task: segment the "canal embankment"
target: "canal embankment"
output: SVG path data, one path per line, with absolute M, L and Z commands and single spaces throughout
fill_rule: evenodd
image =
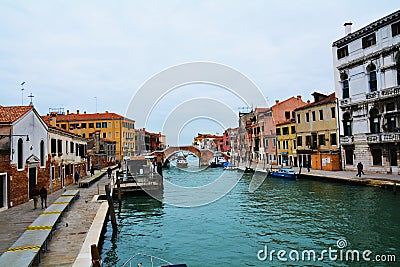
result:
M 356 177 L 356 172 L 352 171 L 331 171 L 315 170 L 311 169 L 309 171 L 305 168 L 293 167 L 293 168 L 299 175 L 299 179 L 311 179 L 329 181 L 351 184 L 367 186 L 374 186 L 396 191 L 400 191 L 400 175 L 396 174 L 382 174 L 370 173 L 365 170 L 365 174 L 360 177 Z M 254 170 L 258 172 L 263 172 L 268 173 L 269 167 L 262 164 L 253 163 L 250 167 Z M 238 169 L 243 171 L 247 168 L 243 164 L 239 165 Z

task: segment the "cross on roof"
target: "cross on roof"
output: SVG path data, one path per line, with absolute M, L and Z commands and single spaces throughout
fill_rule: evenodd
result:
M 31 92 L 29 96 L 28 96 L 30 99 L 30 105 L 33 105 L 33 97 L 34 97 Z

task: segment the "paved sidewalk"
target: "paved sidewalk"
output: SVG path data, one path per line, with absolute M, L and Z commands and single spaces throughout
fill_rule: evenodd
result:
M 93 184 L 88 188 L 78 188 L 78 185 L 73 184 L 66 187 L 66 189 L 80 189 L 80 198 L 73 203 L 70 210 L 65 212 L 61 220 L 57 225 L 57 229 L 54 233 L 52 239 L 49 243 L 47 252 L 43 254 L 41 261 L 40 266 L 72 266 L 73 263 L 79 252 L 98 209 L 101 203 L 96 201 L 92 203 L 92 199 L 100 189 L 100 193 L 104 192 L 104 185 L 110 181 L 105 174 L 101 179 Z M 0 249 L 0 254 L 4 253 L 19 237 L 26 229 L 40 214 L 43 210 L 41 209 L 33 210 L 33 200 L 13 208 L 0 212 Z M 65 190 L 58 190 L 48 196 L 48 206 L 58 198 Z
M 365 175 L 360 176 L 362 178 L 356 177 L 356 171 L 328 171 L 316 170 L 310 169 L 310 172 L 307 171 L 307 168 L 301 168 L 301 174 L 306 175 L 317 176 L 315 177 L 322 176 L 327 178 L 342 179 L 346 179 L 369 180 L 386 181 L 400 183 L 400 175 L 396 174 L 381 174 L 369 173 L 366 171 Z M 257 170 L 265 171 L 269 170 L 269 165 L 258 164 L 253 162 L 250 167 Z M 249 165 L 242 163 L 238 167 L 242 168 Z M 298 174 L 299 170 L 299 167 L 292 167 Z M 274 166 L 274 168 L 278 168 L 278 166 Z

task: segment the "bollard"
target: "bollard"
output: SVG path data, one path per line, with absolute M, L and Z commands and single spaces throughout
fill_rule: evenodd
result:
M 101 267 L 101 261 L 98 249 L 96 244 L 92 244 L 91 246 L 91 250 L 92 266 L 95 267 Z

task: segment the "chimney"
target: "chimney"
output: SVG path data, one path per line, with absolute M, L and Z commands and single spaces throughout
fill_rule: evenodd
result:
M 79 114 L 79 110 L 77 110 L 76 113 Z
M 86 114 L 86 111 L 84 111 L 84 114 Z
M 297 97 L 298 100 L 301 100 L 302 98 L 301 94 L 300 96 L 299 94 Z
M 51 112 L 50 117 L 50 125 L 55 127 L 56 125 L 56 120 L 57 122 L 56 116 L 57 118 L 57 113 L 55 112 Z
M 69 109 L 68 111 L 67 109 L 67 115 L 71 114 L 70 113 Z
M 351 30 L 352 22 L 347 22 L 345 23 L 344 24 L 345 30 L 345 34 L 346 36 L 350 34 L 351 32 Z
M 105 111 L 106 115 L 108 112 L 109 111 Z
M 310 100 L 307 100 L 308 105 L 310 102 Z
M 279 100 L 275 100 L 275 103 L 278 104 L 279 102 Z

